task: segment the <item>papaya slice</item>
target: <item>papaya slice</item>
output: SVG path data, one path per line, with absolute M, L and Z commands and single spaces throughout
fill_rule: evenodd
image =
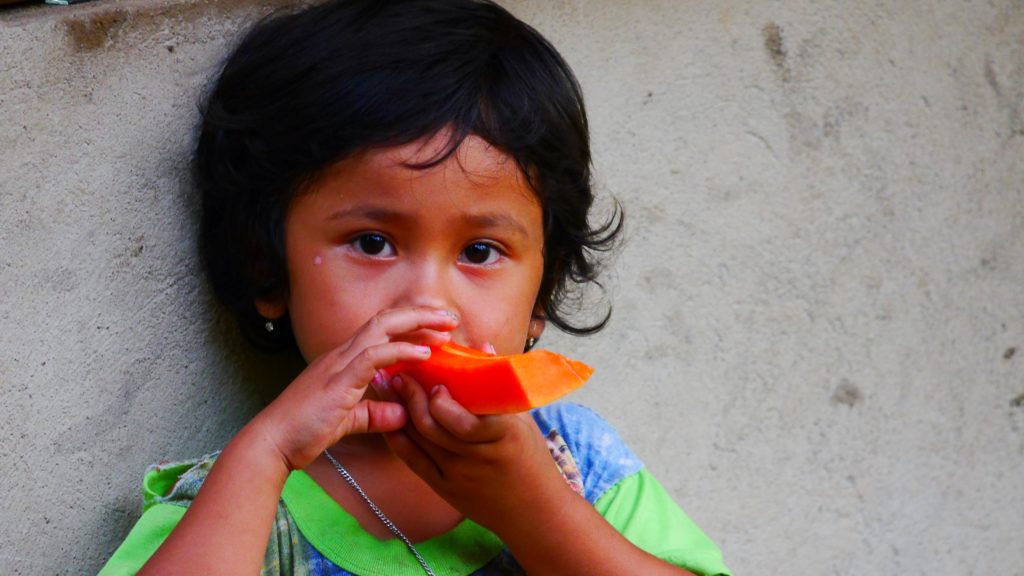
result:
M 430 359 L 420 362 L 400 363 L 387 369 L 389 374 L 407 373 L 429 392 L 439 384 L 445 385 L 453 398 L 474 414 L 505 414 L 525 411 L 551 403 L 578 388 L 592 375 L 593 369 L 586 364 L 546 350 L 534 350 L 526 353 L 503 356 L 489 355 L 481 351 L 453 344 L 432 347 Z

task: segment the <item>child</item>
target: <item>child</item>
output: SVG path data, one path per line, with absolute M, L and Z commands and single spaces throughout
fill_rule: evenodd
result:
M 606 248 L 619 230 L 617 218 L 595 229 L 587 221 L 591 200 L 588 129 L 579 87 L 566 63 L 537 32 L 486 0 L 338 0 L 259 23 L 228 60 L 209 98 L 195 156 L 195 174 L 203 195 L 202 252 L 215 293 L 234 311 L 243 330 L 263 347 L 296 347 L 309 366 L 215 456 L 151 468 L 144 479 L 145 513 L 101 574 L 305 574 L 726 574 L 718 550 L 682 512 L 604 421 L 583 407 L 560 403 L 523 415 L 477 417 L 460 407 L 441 386 L 429 396 L 408 375 L 382 376 L 390 364 L 426 360 L 432 346 L 451 341 L 501 355 L 523 352 L 534 344 L 548 322 L 574 334 L 588 334 L 603 327 L 573 325 L 561 306 L 570 287 L 595 279 L 593 251 Z

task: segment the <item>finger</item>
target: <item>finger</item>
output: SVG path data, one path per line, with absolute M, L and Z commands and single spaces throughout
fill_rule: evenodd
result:
M 390 402 L 402 403 L 401 399 L 391 387 L 389 383 L 390 378 L 385 370 L 378 369 L 370 382 L 370 387 L 373 391 L 377 399 Z
M 407 421 L 407 414 L 405 409 L 402 405 L 391 402 L 364 400 L 356 405 L 349 413 L 349 429 L 344 434 L 382 433 L 395 431 L 402 428 Z
M 427 329 L 422 329 L 396 335 L 390 338 L 393 341 L 404 341 L 427 345 L 441 345 L 450 342 L 452 337 L 451 332 Z
M 404 342 L 390 342 L 366 348 L 362 351 L 338 372 L 327 378 L 327 391 L 338 389 L 349 391 L 353 399 L 353 405 L 361 398 L 366 388 L 374 379 L 379 370 L 399 362 L 413 362 L 425 360 L 430 357 L 430 347 Z
M 499 416 L 478 416 L 473 414 L 451 397 L 446 387 L 442 385 L 433 389 L 428 402 L 428 408 L 434 422 L 457 440 L 464 443 L 485 443 L 499 441 L 506 432 L 508 423 L 507 419 Z
M 398 336 L 421 330 L 431 330 L 437 332 L 447 332 L 455 328 L 458 324 L 458 317 L 451 311 L 434 308 L 422 307 L 390 309 L 379 312 L 365 324 L 354 337 L 348 349 L 357 350 L 376 344 L 391 340 Z
M 410 419 L 402 431 L 410 442 L 418 448 L 420 452 L 428 458 L 436 469 L 440 478 L 444 478 L 446 474 L 445 470 L 453 457 L 456 456 L 454 452 L 428 439 L 413 426 Z
M 391 450 L 415 473 L 429 483 L 441 481 L 442 476 L 441 469 L 429 454 L 416 442 L 411 439 L 408 426 L 405 429 L 384 434 L 385 440 Z
M 392 387 L 398 394 L 404 402 L 409 416 L 409 422 L 416 432 L 429 442 L 454 452 L 460 448 L 461 442 L 439 424 L 433 417 L 430 411 L 427 395 L 422 386 L 410 377 L 400 375 L 392 378 Z

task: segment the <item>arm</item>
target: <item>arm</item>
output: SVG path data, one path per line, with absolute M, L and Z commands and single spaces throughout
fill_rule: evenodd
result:
M 567 488 L 557 495 L 553 490 L 548 501 L 535 503 L 531 510 L 537 512 L 535 519 L 523 515 L 500 529 L 499 535 L 529 574 L 600 574 L 688 575 L 688 571 L 671 565 L 633 545 L 601 517 L 589 503 Z M 544 526 L 543 530 L 537 531 L 536 526 Z
M 277 503 L 290 470 L 277 455 L 273 444 L 251 423 L 232 439 L 214 465 L 193 502 L 177 526 L 138 574 L 152 574 L 227 573 L 250 574 L 258 573 L 269 538 Z
M 440 494 L 461 511 L 497 534 L 528 573 L 565 575 L 603 573 L 690 574 L 637 548 L 608 524 L 592 506 L 569 488 L 552 461 L 538 429 L 527 415 L 477 417 L 467 412 L 441 387 L 428 399 L 420 386 L 401 377 L 391 384 L 406 402 L 410 422 L 402 432 L 387 435 L 393 449 Z
M 185 515 L 139 574 L 252 574 L 260 571 L 282 488 L 291 470 L 304 468 L 324 450 L 348 434 L 391 431 L 403 426 L 406 417 L 404 409 L 396 403 L 364 400 L 362 395 L 380 369 L 400 361 L 420 361 L 429 356 L 429 349 L 393 339 L 415 333 L 418 338 L 432 345 L 448 341 L 448 332 L 458 321 L 426 307 L 384 311 L 365 325 L 349 342 L 315 360 L 268 406 L 238 433 L 220 455 Z

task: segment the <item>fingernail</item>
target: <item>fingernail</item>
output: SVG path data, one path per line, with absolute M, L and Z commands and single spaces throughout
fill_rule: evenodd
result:
M 484 351 L 488 353 L 488 354 L 495 355 L 497 354 L 495 348 L 490 342 L 486 342 L 484 345 Z
M 392 400 L 394 396 L 390 387 L 387 379 L 382 372 L 378 371 L 371 382 L 371 386 L 377 394 L 382 400 Z
M 439 385 L 434 386 L 430 391 L 430 397 L 433 397 L 438 395 L 441 391 L 444 386 L 439 384 Z
M 395 389 L 401 389 L 403 382 L 402 378 L 396 375 L 391 379 L 390 386 Z
M 416 346 L 415 349 L 416 353 L 426 357 L 429 357 L 430 353 L 431 352 L 429 347 L 427 346 Z
M 447 310 L 437 310 L 436 312 L 438 315 L 446 317 L 454 320 L 458 320 L 458 316 L 454 312 Z

